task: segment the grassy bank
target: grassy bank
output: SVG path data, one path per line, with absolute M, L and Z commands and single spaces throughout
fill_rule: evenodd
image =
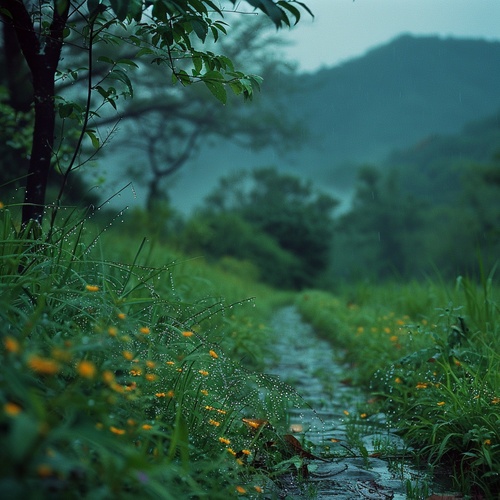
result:
M 479 287 L 462 278 L 449 288 L 441 284 L 417 284 L 363 287 L 351 290 L 341 299 L 324 292 L 312 291 L 303 293 L 297 300 L 298 307 L 304 317 L 314 325 L 320 333 L 344 350 L 344 359 L 352 368 L 350 374 L 353 380 L 381 397 L 383 402 L 382 409 L 388 416 L 391 426 L 399 431 L 421 457 L 436 467 L 445 464 L 453 468 L 454 487 L 466 494 L 479 494 L 493 499 L 500 485 L 500 346 L 499 289 L 493 286 L 492 277 L 485 278 Z
M 244 267 L 229 261 L 218 267 L 206 265 L 202 259 L 188 259 L 145 241 L 129 239 L 112 228 L 102 235 L 94 228 L 67 222 L 49 236 L 47 229 L 40 240 L 19 236 L 7 210 L 0 211 L 0 296 L 1 336 L 0 359 L 2 374 L 0 381 L 1 493 L 4 498 L 133 498 L 225 498 L 234 496 L 259 497 L 273 487 L 272 479 L 287 467 L 286 457 L 277 450 L 266 454 L 266 468 L 251 467 L 258 431 L 249 419 L 265 416 L 278 430 L 293 394 L 259 371 L 268 345 L 269 332 L 263 322 L 277 302 L 288 298 L 248 279 Z

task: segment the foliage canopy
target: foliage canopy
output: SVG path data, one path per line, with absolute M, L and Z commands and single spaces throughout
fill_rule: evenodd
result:
M 99 148 L 104 140 L 91 125 L 93 119 L 106 112 L 106 108 L 117 110 L 120 100 L 134 98 L 134 89 L 130 74 L 135 71 L 140 76 L 138 60 L 161 66 L 171 73 L 172 82 L 185 86 L 201 81 L 222 104 L 227 100 L 227 88 L 237 95 L 250 98 L 262 79 L 238 70 L 227 56 L 198 48 L 196 41 L 203 43 L 210 37 L 215 41 L 227 32 L 224 16 L 228 11 L 240 11 L 240 2 L 229 0 L 223 5 L 209 0 L 121 0 L 76 2 L 69 0 L 43 0 L 35 3 L 19 0 L 0 0 L 0 13 L 3 24 L 4 45 L 3 50 L 9 77 L 7 83 L 9 98 L 8 102 L 15 112 L 26 111 L 33 103 L 34 123 L 22 219 L 24 227 L 31 221 L 41 222 L 44 214 L 47 179 L 53 165 L 62 172 L 66 181 L 71 171 L 77 168 L 83 141 L 89 139 L 94 148 Z M 310 12 L 305 4 L 292 0 L 247 0 L 246 5 L 264 14 L 279 28 L 299 22 L 302 10 Z M 55 142 L 57 120 L 63 122 L 56 141 L 65 142 L 65 122 L 76 121 L 80 130 L 71 155 L 64 161 Z M 57 95 L 56 82 L 73 82 L 82 74 L 86 75 L 87 83 L 85 105 L 80 105 L 71 96 L 71 92 L 64 96 Z M 62 56 L 71 48 L 87 53 L 87 64 L 83 67 L 61 67 Z M 20 97 L 16 77 L 20 74 L 24 74 L 33 86 L 25 85 L 22 89 L 25 94 Z M 108 53 L 95 58 L 96 46 L 108 47 Z M 120 49 L 126 45 L 133 55 L 122 58 Z M 94 65 L 101 68 L 99 75 L 95 76 Z

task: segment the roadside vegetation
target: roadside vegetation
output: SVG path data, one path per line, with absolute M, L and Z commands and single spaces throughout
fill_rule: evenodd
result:
M 293 388 L 265 372 L 273 353 L 273 312 L 283 304 L 295 303 L 303 317 L 342 351 L 349 381 L 375 396 L 372 409 L 363 409 L 363 421 L 384 414 L 388 425 L 402 435 L 419 460 L 451 469 L 455 488 L 465 494 L 490 497 L 500 488 L 500 349 L 499 292 L 494 271 L 500 247 L 499 157 L 448 165 L 454 188 L 437 200 L 406 191 L 397 168 L 360 167 L 351 207 L 337 217 L 338 200 L 315 190 L 311 182 L 268 166 L 224 178 L 196 213 L 184 219 L 168 201 L 169 180 L 208 139 L 221 136 L 257 150 L 273 146 L 278 153 L 302 145 L 301 117 L 286 116 L 292 90 L 288 84 L 293 70 L 268 51 L 268 28 L 289 27 L 312 12 L 298 0 L 247 0 L 247 8 L 260 13 L 264 21 L 228 25 L 232 15 L 247 13 L 237 0 L 228 0 L 229 11 L 210 0 L 97 1 L 0 2 L 2 49 L 0 56 L 0 239 L 0 497 L 5 498 L 211 498 L 280 496 L 280 479 L 291 470 L 301 473 L 306 450 L 289 432 L 287 409 L 305 404 Z M 122 118 L 129 120 L 124 141 L 141 153 L 128 173 L 149 191 L 142 207 L 112 215 L 110 206 L 120 198 L 120 188 L 105 202 L 79 173 L 96 162 L 99 151 L 112 139 Z M 253 100 L 263 77 L 237 69 L 244 64 L 269 78 L 274 94 L 235 121 L 232 105 L 239 98 Z M 422 281 L 433 264 L 443 280 Z M 484 265 L 477 266 L 477 249 L 481 249 Z M 422 191 L 434 182 L 432 174 Z
M 236 273 L 237 267 L 208 266 L 200 259 L 188 259 L 152 244 L 122 237 L 114 227 L 104 236 L 94 227 L 68 221 L 47 240 L 19 238 L 9 209 L 1 210 L 0 261 L 1 367 L 1 416 L 2 441 L 0 490 L 7 498 L 129 497 L 164 498 L 256 496 L 269 491 L 269 481 L 289 465 L 281 465 L 286 459 L 278 450 L 267 453 L 265 468 L 252 467 L 258 432 L 247 423 L 263 417 L 279 430 L 286 422 L 286 407 L 299 397 L 286 385 L 262 373 L 263 361 L 271 344 L 265 322 L 276 303 L 287 297 Z
M 371 409 L 363 408 L 369 418 L 382 412 L 386 417 L 388 426 L 399 433 L 410 447 L 417 461 L 429 465 L 436 471 L 450 470 L 455 490 L 477 498 L 494 498 L 500 484 L 500 400 L 499 289 L 493 285 L 493 273 L 484 276 L 480 286 L 462 276 L 452 285 L 434 282 L 359 286 L 335 295 L 320 291 L 305 291 L 296 299 L 297 306 L 305 319 L 313 324 L 319 333 L 342 349 L 342 359 L 346 364 L 346 376 L 375 396 Z

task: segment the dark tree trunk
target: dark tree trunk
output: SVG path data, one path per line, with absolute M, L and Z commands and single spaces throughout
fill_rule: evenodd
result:
M 55 121 L 55 109 L 54 105 L 55 89 L 54 77 L 59 63 L 63 41 L 63 31 L 66 25 L 70 4 L 69 0 L 65 4 L 63 10 L 59 12 L 57 2 L 54 2 L 52 20 L 48 33 L 38 36 L 29 13 L 21 0 L 0 0 L 0 6 L 7 10 L 11 16 L 3 15 L 3 20 L 15 30 L 21 51 L 30 70 L 32 79 L 35 114 L 35 120 L 31 155 L 28 172 L 22 216 L 22 224 L 25 228 L 30 221 L 42 222 L 45 206 L 45 196 L 53 152 Z

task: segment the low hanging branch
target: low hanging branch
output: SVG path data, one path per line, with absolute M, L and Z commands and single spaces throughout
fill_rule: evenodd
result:
M 120 48 L 126 43 L 135 51 L 135 58 L 147 59 L 149 63 L 161 65 L 171 72 L 175 80 L 184 86 L 202 81 L 218 100 L 225 104 L 226 88 L 249 99 L 262 79 L 255 75 L 248 75 L 236 70 L 228 57 L 197 50 L 192 46 L 192 39 L 197 38 L 204 44 L 209 35 L 216 41 L 220 34 L 226 34 L 223 10 L 211 0 L 185 0 L 181 2 L 113 0 L 105 3 L 98 0 L 40 0 L 33 2 L 26 0 L 0 0 L 0 19 L 16 36 L 19 47 L 18 55 L 23 58 L 29 70 L 33 86 L 34 125 L 22 214 L 23 229 L 41 225 L 45 211 L 47 186 L 53 158 L 58 156 L 54 148 L 57 110 L 61 119 L 74 118 L 82 129 L 76 149 L 81 147 L 81 138 L 88 134 L 94 146 L 100 144 L 94 132 L 87 129 L 89 115 L 97 116 L 96 111 L 90 109 L 90 97 L 83 107 L 67 100 L 56 106 L 55 79 L 65 72 L 59 68 L 62 50 L 68 39 L 73 46 L 88 50 L 92 58 L 92 45 L 100 41 L 111 44 L 110 57 L 102 56 L 100 62 L 110 66 L 101 83 L 109 80 L 109 85 L 89 85 L 89 89 L 106 104 L 118 111 L 116 103 L 119 97 L 133 98 L 133 87 L 126 70 L 137 66 L 133 60 L 120 57 Z M 260 11 L 278 27 L 289 26 L 300 19 L 300 9 L 310 12 L 304 4 L 296 0 L 246 0 L 247 4 Z M 174 62 L 182 60 L 184 69 L 174 68 Z M 79 71 L 67 69 L 71 78 Z M 78 17 L 79 23 L 68 22 L 73 17 Z M 73 171 L 73 162 L 65 172 Z M 229 0 L 235 6 L 240 0 Z M 78 150 L 71 156 L 76 159 Z

